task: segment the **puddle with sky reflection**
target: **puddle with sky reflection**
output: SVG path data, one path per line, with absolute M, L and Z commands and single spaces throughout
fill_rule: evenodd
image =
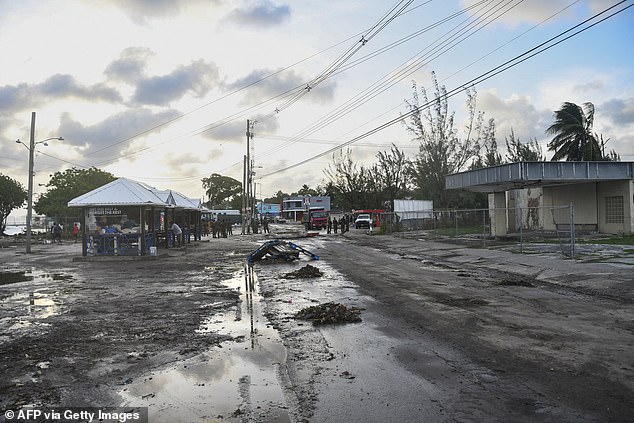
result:
M 265 316 L 256 274 L 248 266 L 223 283 L 240 292 L 240 300 L 237 306 L 231 309 L 216 309 L 214 302 L 206 305 L 210 311 L 209 317 L 202 322 L 197 330 L 200 334 L 212 332 L 230 336 L 232 339 L 204 353 L 165 369 L 153 372 L 128 384 L 120 393 L 123 399 L 123 405 L 148 407 L 151 422 L 196 421 L 212 421 L 234 422 L 247 421 L 290 422 L 283 389 L 279 381 L 285 371 L 286 351 L 276 331 L 269 324 Z

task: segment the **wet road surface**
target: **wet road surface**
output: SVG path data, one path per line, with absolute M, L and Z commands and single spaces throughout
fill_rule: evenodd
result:
M 299 262 L 275 264 L 256 263 L 251 270 L 244 267 L 246 255 L 265 239 L 260 235 L 214 240 L 172 252 L 164 259 L 133 262 L 72 262 L 79 246 L 38 246 L 31 257 L 9 249 L 0 249 L 0 370 L 5 377 L 0 383 L 0 406 L 50 405 L 148 406 L 151 422 L 359 422 L 548 421 L 579 422 L 628 421 L 633 412 L 634 366 L 630 357 L 634 344 L 633 277 L 625 265 L 575 264 L 550 256 L 529 256 L 380 236 L 354 230 L 344 236 L 323 236 L 293 240 L 322 258 L 316 262 L 303 255 Z M 302 308 L 333 301 L 362 309 L 360 323 L 318 326 L 294 317 Z M 308 263 L 319 268 L 323 277 L 301 279 L 284 277 Z

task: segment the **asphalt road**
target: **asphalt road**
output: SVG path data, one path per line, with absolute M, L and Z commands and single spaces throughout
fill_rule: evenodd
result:
M 29 257 L 18 248 L 0 248 L 0 304 L 0 408 L 55 405 L 146 406 L 152 422 L 205 421 L 230 422 L 397 422 L 626 422 L 634 415 L 634 295 L 632 266 L 568 260 L 558 255 L 525 255 L 389 236 L 367 235 L 364 230 L 292 240 L 320 256 L 317 262 L 305 256 L 297 263 L 254 264 L 255 291 L 245 292 L 244 257 L 265 239 L 262 235 L 239 236 L 192 245 L 151 261 L 73 261 L 80 250 L 78 245 L 37 245 Z M 328 301 L 361 308 L 361 322 L 319 326 L 294 318 L 298 310 Z M 322 277 L 296 280 L 285 275 L 308 263 L 320 269 Z M 298 234 L 286 225 L 272 226 L 272 237 L 294 237 Z M 33 278 L 18 281 L 7 279 L 9 273 L 24 271 Z
M 372 416 L 394 417 L 391 421 L 463 421 L 530 422 L 541 421 L 598 422 L 631 421 L 634 411 L 634 274 L 631 266 L 583 262 L 565 259 L 558 255 L 520 255 L 497 250 L 484 250 L 420 240 L 367 235 L 361 231 L 353 231 L 343 237 L 326 239 L 318 250 L 323 260 L 354 283 L 367 309 L 364 324 L 372 327 L 373 337 L 358 337 L 351 348 L 345 337 L 330 337 L 335 346 L 343 342 L 349 358 L 358 355 L 362 374 L 355 382 L 364 386 L 368 381 L 394 381 L 393 373 L 405 369 L 407 374 L 399 377 L 405 387 L 387 383 L 382 394 L 374 390 L 374 400 L 344 406 L 346 419 L 372 421 Z M 317 421 L 338 421 L 335 404 L 325 405 L 322 400 L 316 409 Z M 385 360 L 376 359 L 370 370 L 361 364 L 373 346 L 384 353 Z

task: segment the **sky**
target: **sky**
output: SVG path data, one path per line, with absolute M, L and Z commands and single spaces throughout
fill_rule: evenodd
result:
M 20 0 L 0 0 L 0 171 L 27 186 L 28 151 L 17 139 L 28 144 L 32 112 L 36 112 L 35 141 L 57 136 L 65 139 L 36 145 L 34 193 L 44 193 L 51 174 L 67 169 L 95 167 L 163 189 L 173 189 L 191 197 L 205 199 L 201 179 L 215 172 L 242 181 L 247 121 L 254 122 L 251 155 L 254 163 L 257 197 L 323 184 L 333 157 L 349 150 L 358 164 L 370 163 L 393 143 L 413 158 L 418 145 L 399 118 L 409 111 L 407 104 L 414 96 L 413 86 L 433 93 L 432 72 L 453 96 L 448 100 L 461 136 L 465 122 L 466 86 L 477 91 L 477 109 L 496 122 L 496 140 L 501 147 L 512 130 L 521 141 L 537 140 L 548 157 L 546 130 L 562 102 L 592 102 L 596 108 L 594 128 L 625 161 L 634 161 L 634 8 L 631 1 L 599 0 L 346 0 Z M 579 27 L 587 29 L 550 48 L 529 58 L 521 55 L 559 35 L 613 6 L 609 11 Z M 518 56 L 527 59 L 495 75 L 488 73 Z

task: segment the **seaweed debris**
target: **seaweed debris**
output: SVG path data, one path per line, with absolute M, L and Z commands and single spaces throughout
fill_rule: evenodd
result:
M 283 275 L 284 278 L 294 279 L 301 278 L 315 278 L 323 276 L 323 274 L 318 268 L 308 264 L 303 267 L 297 270 Z
M 303 320 L 311 320 L 314 325 L 319 325 L 339 323 L 352 323 L 361 321 L 360 314 L 362 310 L 361 308 L 353 307 L 349 307 L 339 303 L 330 302 L 319 305 L 311 306 L 303 309 L 296 313 L 295 318 Z

